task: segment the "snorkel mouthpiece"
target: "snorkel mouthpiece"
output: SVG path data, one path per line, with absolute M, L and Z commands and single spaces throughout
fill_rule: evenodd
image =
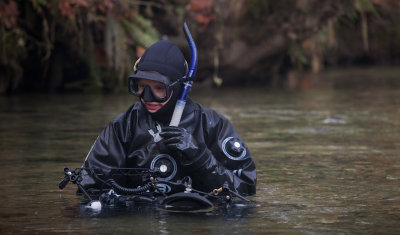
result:
M 190 80 L 186 82 L 184 82 L 184 86 L 181 94 L 179 98 L 176 103 L 175 109 L 171 119 L 170 126 L 177 126 L 179 125 L 186 102 L 187 96 L 189 92 L 193 82 L 192 79 L 194 77 L 197 67 L 198 60 L 197 52 L 197 48 L 186 23 L 185 21 L 183 28 L 184 32 L 190 48 L 191 54 L 191 58 L 189 68 L 185 78 L 185 80 Z

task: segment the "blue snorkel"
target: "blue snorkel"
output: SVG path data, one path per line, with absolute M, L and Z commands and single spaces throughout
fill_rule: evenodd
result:
M 190 48 L 191 56 L 190 64 L 185 78 L 183 79 L 187 82 L 184 82 L 184 87 L 180 96 L 176 103 L 176 105 L 171 119 L 170 126 L 178 126 L 180 122 L 184 108 L 185 108 L 186 102 L 187 97 L 193 82 L 192 79 L 194 77 L 197 67 L 198 60 L 197 53 L 197 48 L 186 23 L 185 21 L 183 28 L 184 32 Z

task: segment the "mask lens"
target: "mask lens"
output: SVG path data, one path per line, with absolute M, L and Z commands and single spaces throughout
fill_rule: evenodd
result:
M 168 86 L 163 83 L 159 82 L 151 81 L 144 79 L 130 79 L 129 82 L 129 89 L 130 93 L 136 96 L 140 97 L 144 97 L 148 98 L 149 97 L 153 97 L 155 102 L 163 102 L 168 98 L 170 94 L 170 90 Z
M 143 92 L 143 89 L 140 93 L 138 83 L 138 79 L 131 79 L 130 77 L 129 82 L 129 92 L 134 95 L 137 96 L 141 96 L 141 92 Z
M 163 99 L 166 97 L 167 89 L 165 85 L 165 84 L 158 82 L 153 82 L 149 84 L 148 82 L 145 82 L 141 80 L 139 80 L 137 85 L 138 93 L 141 94 L 144 92 L 146 87 L 148 87 L 151 89 L 151 93 L 153 94 L 155 98 L 159 99 Z

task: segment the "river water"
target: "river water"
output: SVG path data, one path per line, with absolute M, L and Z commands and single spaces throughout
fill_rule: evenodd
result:
M 124 233 L 135 234 L 229 234 L 298 233 L 302 234 L 373 233 L 400 234 L 400 93 L 398 89 L 388 86 L 347 89 L 332 87 L 302 91 L 272 91 L 262 88 L 254 88 L 204 91 L 195 89 L 192 93 L 192 98 L 228 117 L 247 144 L 256 163 L 258 176 L 257 195 L 249 198 L 255 203 L 253 207 L 226 214 L 201 213 L 195 214 L 180 214 L 155 211 L 139 211 L 109 214 L 100 216 L 82 209 L 81 198 L 75 195 L 76 187 L 70 183 L 64 190 L 58 190 L 58 183 L 63 177 L 62 170 L 65 165 L 73 168 L 80 167 L 91 145 L 99 133 L 111 119 L 128 107 L 135 99 L 130 95 L 35 94 L 0 97 L 0 195 L 1 201 L 0 234 L 71 233 L 80 232 L 92 234 Z

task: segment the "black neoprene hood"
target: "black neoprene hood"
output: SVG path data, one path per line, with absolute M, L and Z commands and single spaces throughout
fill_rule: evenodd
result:
M 187 67 L 185 59 L 182 53 L 176 44 L 170 41 L 166 40 L 160 40 L 148 48 L 141 58 L 137 66 L 136 71 L 128 78 L 142 78 L 146 79 L 153 80 L 165 83 L 165 79 L 161 77 L 158 78 L 155 73 L 150 74 L 146 71 L 154 71 L 166 76 L 173 82 L 185 76 Z

